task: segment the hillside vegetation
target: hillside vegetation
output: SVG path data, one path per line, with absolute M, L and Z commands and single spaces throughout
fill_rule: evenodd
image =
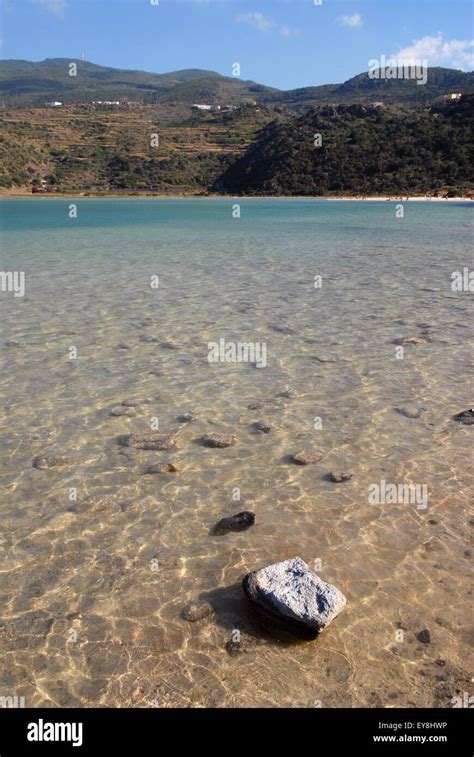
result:
M 284 92 L 251 82 L 197 69 L 159 74 L 117 70 L 77 60 L 78 77 L 69 77 L 67 59 L 50 59 L 42 62 L 0 61 L 0 83 L 5 105 L 0 111 L 0 187 L 4 191 L 82 193 L 219 193 L 276 195 L 379 194 L 469 192 L 473 189 L 472 162 L 473 74 L 442 68 L 429 69 L 427 85 L 401 79 L 371 80 L 366 72 L 341 84 L 310 87 Z M 195 102 L 222 106 L 222 110 L 200 111 L 192 108 Z M 92 100 L 121 100 L 118 106 L 92 104 Z M 446 100 L 447 93 L 464 92 L 461 101 Z M 47 99 L 67 103 L 57 108 L 44 107 Z M 322 146 L 315 146 L 315 134 L 321 134 Z
M 258 130 L 282 113 L 281 109 L 244 107 L 232 112 L 211 114 L 193 112 L 190 107 L 154 106 L 141 106 L 127 110 L 105 108 L 94 110 L 84 106 L 69 106 L 62 108 L 9 109 L 0 113 L 1 132 L 0 141 L 0 187 L 7 189 L 18 187 L 31 191 L 33 185 L 45 180 L 48 191 L 73 192 L 196 192 L 208 190 L 227 166 L 247 148 Z M 153 136 L 158 134 L 158 144 L 152 147 Z
M 275 121 L 264 128 L 242 157 L 233 162 L 216 181 L 214 190 L 228 193 L 269 195 L 318 195 L 335 193 L 362 194 L 391 194 L 453 192 L 468 192 L 474 188 L 473 165 L 473 136 L 474 96 L 466 96 L 459 102 L 425 109 L 397 110 L 368 107 L 360 105 L 314 107 L 303 115 L 284 122 Z
M 171 104 L 207 101 L 212 103 L 243 104 L 250 100 L 269 105 L 282 105 L 298 111 L 314 105 L 360 103 L 370 104 L 373 100 L 383 100 L 387 104 L 422 104 L 452 92 L 474 93 L 474 74 L 445 68 L 429 68 L 427 85 L 419 86 L 414 79 L 371 79 L 366 71 L 343 83 L 312 86 L 284 91 L 240 78 L 200 69 L 190 69 L 159 74 L 147 72 L 124 70 L 101 66 L 82 60 L 60 58 L 34 62 L 22 60 L 0 60 L 0 100 L 8 107 L 36 106 L 55 100 L 68 104 L 86 103 L 95 100 L 113 100 L 134 101 L 144 104 Z M 69 67 L 72 62 L 77 66 L 77 76 L 69 76 Z

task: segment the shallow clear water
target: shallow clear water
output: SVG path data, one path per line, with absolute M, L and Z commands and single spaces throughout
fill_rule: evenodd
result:
M 26 272 L 26 296 L 1 291 L 2 512 L 0 642 L 3 656 L 0 695 L 25 696 L 27 706 L 316 706 L 451 706 L 452 696 L 471 689 L 469 632 L 470 580 L 469 506 L 472 487 L 472 428 L 452 421 L 453 414 L 472 406 L 472 293 L 451 291 L 451 273 L 472 265 L 472 204 L 407 203 L 404 219 L 397 219 L 394 203 L 241 200 L 241 218 L 232 218 L 233 200 L 65 200 L 36 198 L 1 202 L 1 270 Z M 316 641 L 289 645 L 268 637 L 254 621 L 239 584 L 247 570 L 298 555 L 347 595 L 348 607 Z M 208 342 L 220 340 L 267 343 L 267 368 L 244 363 L 208 363 Z M 367 488 L 382 481 L 428 485 L 428 508 L 413 503 L 369 504 Z M 147 430 L 155 417 L 164 433 L 180 430 L 174 452 L 141 451 L 119 445 L 120 436 Z M 212 537 L 208 531 L 219 518 L 246 509 L 256 512 L 256 525 L 244 532 Z M 214 615 L 192 624 L 180 616 L 189 601 L 210 601 Z M 232 432 L 238 440 L 228 449 L 203 448 L 198 439 L 210 432 Z M 304 467 L 291 463 L 287 457 L 305 446 L 323 451 L 322 462 Z M 144 476 L 147 465 L 176 459 L 179 472 Z M 31 466 L 37 456 L 65 457 L 67 464 L 41 471 Z M 137 398 L 133 416 L 110 417 L 110 409 Z M 225 649 L 233 630 L 240 630 L 242 652 L 231 657 Z M 340 485 L 325 480 L 327 472 L 349 470 L 353 479 Z M 394 339 L 418 337 L 398 360 Z M 396 410 L 415 405 L 420 417 L 408 418 Z M 255 431 L 254 422 L 269 421 L 269 434 Z M 191 411 L 198 419 L 183 425 L 177 417 Z M 416 640 L 423 628 L 431 631 L 429 645 Z M 78 218 L 68 218 L 69 202 L 77 203 Z M 159 275 L 159 289 L 149 286 L 152 275 Z M 313 287 L 316 275 L 322 275 L 322 288 Z

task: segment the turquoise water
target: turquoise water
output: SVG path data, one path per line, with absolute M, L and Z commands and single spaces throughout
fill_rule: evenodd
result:
M 405 218 L 397 218 L 395 202 L 334 202 L 295 200 L 75 200 L 34 198 L 1 201 L 1 270 L 25 272 L 26 296 L 0 291 L 2 435 L 2 644 L 8 654 L 0 691 L 26 697 L 26 705 L 143 706 L 311 706 L 319 699 L 326 706 L 448 706 L 457 690 L 469 690 L 466 617 L 469 586 L 468 519 L 472 428 L 452 422 L 451 415 L 472 406 L 472 292 L 451 290 L 451 273 L 472 266 L 473 217 L 471 203 L 404 203 Z M 249 612 L 238 583 L 245 572 L 298 554 L 347 595 L 349 607 L 315 643 L 287 646 L 264 635 Z M 266 344 L 268 365 L 261 370 L 248 363 L 208 363 L 208 342 L 221 340 Z M 429 505 L 368 503 L 368 487 L 381 481 L 427 485 Z M 163 433 L 179 433 L 173 452 L 135 450 L 117 443 L 122 435 L 149 430 L 156 418 Z M 246 509 L 256 512 L 256 525 L 247 531 L 214 538 L 208 530 L 220 517 Z M 192 625 L 181 617 L 182 608 L 191 601 L 211 601 L 215 614 Z M 210 432 L 234 433 L 237 444 L 226 449 L 207 449 L 197 442 Z M 306 447 L 323 451 L 321 463 L 296 467 L 288 456 Z M 235 629 L 241 632 L 243 653 L 231 658 L 224 646 Z M 175 460 L 178 472 L 146 475 L 147 466 Z M 31 465 L 36 457 L 65 457 L 63 464 L 40 470 Z M 344 485 L 326 481 L 327 473 L 347 469 L 354 477 Z M 128 415 L 109 415 L 123 401 L 137 402 Z M 431 645 L 419 644 L 416 634 L 430 628 Z M 272 429 L 260 434 L 253 425 L 263 419 Z M 408 339 L 401 359 L 394 341 Z M 179 417 L 193 412 L 197 419 L 185 424 Z M 77 204 L 77 218 L 69 218 L 69 204 Z M 419 417 L 409 418 L 398 411 L 409 408 Z M 159 276 L 159 288 L 150 287 L 151 276 Z

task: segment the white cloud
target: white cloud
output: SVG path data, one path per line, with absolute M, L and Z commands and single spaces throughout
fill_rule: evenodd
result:
M 267 32 L 276 27 L 275 21 L 260 12 L 250 12 L 237 16 L 237 22 L 247 24 L 255 28 L 261 32 Z
M 300 30 L 298 29 L 294 29 L 285 25 L 284 25 L 280 28 L 279 32 L 281 36 L 289 38 L 292 37 L 299 36 L 300 32 Z
M 351 15 L 344 15 L 340 17 L 339 21 L 340 25 L 355 28 L 360 28 L 363 26 L 363 22 L 361 14 L 355 13 Z
M 427 36 L 413 41 L 411 45 L 394 53 L 391 57 L 404 60 L 413 63 L 425 59 L 428 61 L 428 66 L 434 66 L 441 65 L 465 70 L 474 68 L 474 40 L 444 40 L 440 31 L 436 36 Z
M 61 18 L 63 17 L 67 6 L 66 0 L 31 0 L 32 3 L 42 8 L 46 11 L 51 13 Z

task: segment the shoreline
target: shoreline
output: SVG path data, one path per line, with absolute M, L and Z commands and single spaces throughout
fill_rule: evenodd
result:
M 458 202 L 474 202 L 474 197 L 458 196 L 446 198 L 442 197 L 428 197 L 424 195 L 411 195 L 400 197 L 387 195 L 375 196 L 347 196 L 339 195 L 335 196 L 301 195 L 247 195 L 182 193 L 178 194 L 152 193 L 90 193 L 86 192 L 74 193 L 48 193 L 10 192 L 3 190 L 0 194 L 0 199 L 69 199 L 127 199 L 172 200 L 185 199 L 206 200 L 210 199 L 235 200 L 297 200 L 337 202 L 345 201 L 362 202 L 431 202 L 435 203 Z

